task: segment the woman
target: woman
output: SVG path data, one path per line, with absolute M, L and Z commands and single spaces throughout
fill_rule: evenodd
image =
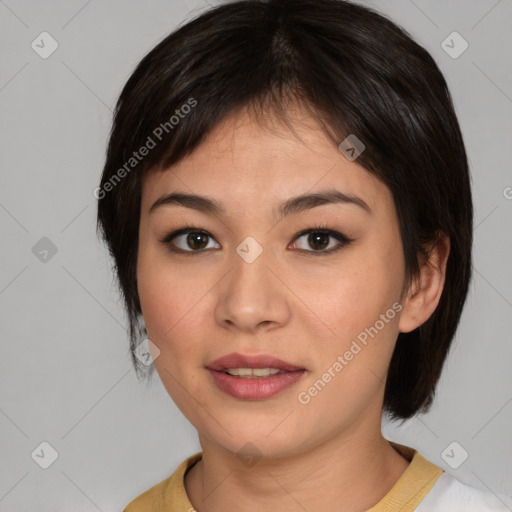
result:
M 186 459 L 170 477 L 133 500 L 124 510 L 216 511 L 231 510 L 461 511 L 504 511 L 506 498 L 464 486 L 410 448 L 386 441 L 381 432 L 382 413 L 403 420 L 428 409 L 461 314 L 471 277 L 472 201 L 466 152 L 445 80 L 430 55 L 395 24 L 370 9 L 339 0 L 250 0 L 217 6 L 170 34 L 143 59 L 124 87 L 118 102 L 98 198 L 98 225 L 113 257 L 131 325 L 132 361 L 141 375 L 146 367 L 140 346 L 145 337 L 154 365 L 168 393 L 198 432 L 202 451 Z

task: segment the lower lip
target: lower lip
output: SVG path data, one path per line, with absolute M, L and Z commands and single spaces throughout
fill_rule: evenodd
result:
M 304 374 L 306 370 L 287 372 L 269 377 L 251 378 L 243 378 L 232 376 L 221 371 L 216 371 L 208 369 L 213 378 L 215 383 L 219 389 L 236 398 L 248 400 L 261 400 L 269 398 L 277 394 L 297 382 Z

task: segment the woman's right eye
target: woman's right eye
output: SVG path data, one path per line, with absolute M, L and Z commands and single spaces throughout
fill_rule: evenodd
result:
M 215 247 L 208 247 L 208 239 L 215 240 L 206 230 L 198 229 L 183 228 L 168 234 L 161 242 L 169 247 L 170 250 L 174 252 L 201 252 L 207 249 L 216 248 L 220 248 L 219 244 Z

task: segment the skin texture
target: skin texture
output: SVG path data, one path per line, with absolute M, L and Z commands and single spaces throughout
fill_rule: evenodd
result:
M 198 432 L 204 458 L 185 475 L 188 497 L 199 512 L 236 509 L 242 511 L 270 510 L 293 511 L 331 510 L 364 511 L 376 504 L 391 488 L 409 464 L 381 435 L 381 420 L 386 372 L 399 331 L 410 331 L 425 322 L 437 306 L 443 286 L 450 241 L 443 237 L 421 268 L 421 275 L 403 295 L 404 261 L 396 211 L 390 189 L 359 165 L 346 159 L 304 111 L 290 109 L 295 135 L 271 116 L 259 123 L 245 109 L 219 123 L 194 153 L 163 172 L 151 172 L 143 180 L 137 271 L 138 288 L 149 339 L 161 350 L 154 365 L 168 393 Z M 245 354 L 269 354 L 307 370 L 300 381 L 271 398 L 259 401 L 235 399 L 218 389 L 205 366 L 220 356 L 234 352 Z M 365 329 L 371 326 L 397 302 L 403 307 L 308 404 L 299 403 L 298 393 L 308 390 Z M 352 204 L 325 204 L 278 220 L 272 210 L 290 197 L 331 188 L 362 198 L 371 209 L 371 214 Z M 150 206 L 163 195 L 177 191 L 208 196 L 222 203 L 226 211 L 219 215 L 168 204 L 149 213 Z M 337 231 L 355 240 L 334 253 L 319 255 L 306 236 L 294 237 L 302 230 L 320 226 Z M 174 244 L 188 253 L 173 253 L 160 239 L 187 224 L 209 232 L 202 254 L 186 243 L 186 235 L 174 240 Z M 235 250 L 250 235 L 264 251 L 253 263 L 246 263 Z M 238 455 L 256 450 L 259 455 L 256 463 L 248 466 Z M 321 241 L 327 249 L 339 245 L 336 238 L 326 237 Z

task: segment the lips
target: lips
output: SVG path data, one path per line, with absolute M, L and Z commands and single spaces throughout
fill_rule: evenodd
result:
M 269 355 L 243 355 L 234 353 L 222 357 L 208 364 L 207 369 L 213 378 L 213 382 L 219 390 L 235 398 L 245 400 L 264 400 L 272 397 L 301 380 L 307 370 Z
M 292 372 L 302 370 L 306 370 L 302 367 L 297 366 L 274 357 L 270 355 L 244 355 L 236 353 L 232 353 L 215 360 L 207 365 L 208 369 L 216 371 L 223 371 L 234 368 L 272 368 L 287 372 Z

